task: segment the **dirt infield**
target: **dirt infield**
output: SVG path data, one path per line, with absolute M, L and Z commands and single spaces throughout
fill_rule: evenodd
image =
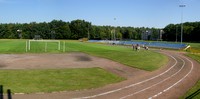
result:
M 0 57 L 0 69 L 53 69 L 72 68 L 83 68 L 100 67 L 114 73 L 123 77 L 128 78 L 141 74 L 145 74 L 147 72 L 142 70 L 132 68 L 107 59 L 100 58 L 92 56 L 82 53 L 70 53 L 68 54 L 1 54 Z
M 87 99 L 91 98 L 98 99 L 144 99 L 148 98 L 150 99 L 154 98 L 161 99 L 161 98 L 168 99 L 176 99 L 184 94 L 190 87 L 194 85 L 196 81 L 200 79 L 200 75 L 198 74 L 200 69 L 200 65 L 195 61 L 191 59 L 184 56 L 184 54 L 175 52 L 165 51 L 161 51 L 161 53 L 165 54 L 169 57 L 169 61 L 167 65 L 153 72 L 149 72 L 137 69 L 132 68 L 109 60 L 92 56 L 82 53 L 57 54 L 21 54 L 17 55 L 15 54 L 11 55 L 3 54 L 0 55 L 0 68 L 3 69 L 44 69 L 49 68 L 53 69 L 62 68 L 81 68 L 100 67 L 111 72 L 121 76 L 127 78 L 127 80 L 119 83 L 105 86 L 105 87 L 88 90 L 79 91 L 61 92 L 50 93 L 38 94 L 17 94 L 13 95 L 13 99 L 70 99 L 74 98 L 79 99 Z

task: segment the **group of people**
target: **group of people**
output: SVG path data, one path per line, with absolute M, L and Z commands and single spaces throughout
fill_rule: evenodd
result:
M 138 44 L 134 45 L 133 43 L 132 46 L 133 50 L 139 51 L 140 49 L 140 45 Z M 142 45 L 142 46 L 145 50 L 149 50 L 148 46 Z

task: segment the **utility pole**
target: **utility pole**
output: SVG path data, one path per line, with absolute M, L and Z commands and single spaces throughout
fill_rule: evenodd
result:
M 176 25 L 176 43 L 177 41 L 177 35 L 178 29 L 178 25 Z
M 114 26 L 114 41 L 116 41 L 116 31 Z M 116 19 L 117 18 L 114 18 L 114 22 Z
M 89 27 L 89 23 L 87 29 L 88 27 L 87 31 L 88 29 L 88 41 L 90 38 Z
M 182 4 L 178 6 L 182 8 L 181 11 L 181 43 L 182 45 L 183 37 L 183 8 L 187 6 L 183 4 Z

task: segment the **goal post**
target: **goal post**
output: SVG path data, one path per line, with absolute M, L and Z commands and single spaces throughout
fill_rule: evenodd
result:
M 54 43 L 52 42 L 59 44 L 57 46 L 57 50 L 58 50 L 62 49 L 60 48 L 61 46 L 60 45 L 60 41 L 58 40 L 29 40 L 27 41 L 26 42 L 26 52 L 31 50 L 31 42 L 44 42 L 45 43 L 44 47 L 45 53 L 47 51 L 48 43 Z

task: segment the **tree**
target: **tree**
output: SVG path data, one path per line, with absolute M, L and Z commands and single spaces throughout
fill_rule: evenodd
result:
M 24 24 L 18 23 L 0 24 L 0 38 L 3 39 L 17 39 L 21 38 L 26 39 L 32 39 L 36 36 L 34 35 L 39 35 L 44 39 L 78 39 L 82 38 L 99 39 L 111 39 L 113 40 L 114 38 L 119 39 L 127 39 L 131 40 L 132 39 L 137 40 L 146 39 L 149 37 L 150 40 L 157 40 L 159 36 L 159 30 L 161 29 L 154 28 L 136 27 L 138 28 L 132 27 L 122 27 L 104 26 L 100 26 L 92 25 L 91 23 L 84 20 L 81 20 L 77 19 L 79 20 L 74 20 L 70 22 L 65 22 L 61 20 L 53 20 L 50 22 L 44 22 L 38 23 L 34 22 L 28 23 L 22 23 Z M 187 23 L 182 23 L 184 24 L 183 31 L 183 41 L 185 41 L 200 42 L 200 22 L 185 22 Z M 180 41 L 181 32 L 180 34 L 181 24 L 169 24 L 162 30 L 164 30 L 164 34 L 162 35 L 162 39 L 168 41 L 176 41 L 176 38 Z M 148 35 L 145 35 L 145 31 L 146 31 L 148 30 L 150 31 Z M 22 30 L 22 32 L 17 32 L 17 30 Z
M 88 37 L 89 32 L 91 29 L 91 23 L 89 22 L 84 21 L 86 20 L 74 20 L 73 22 L 72 20 L 69 26 L 72 33 L 71 38 L 75 39 L 86 38 Z
M 155 40 L 159 39 L 159 30 L 154 28 L 150 29 L 152 30 L 152 33 L 151 40 Z
M 70 39 L 71 34 L 72 36 L 71 31 L 69 25 L 70 24 L 61 20 L 54 20 L 50 22 L 49 25 L 50 26 L 49 33 L 49 37 L 53 39 Z
M 200 35 L 199 36 L 200 31 L 199 33 L 200 29 L 200 22 L 186 22 L 184 23 L 183 24 L 183 41 L 192 42 L 198 42 L 200 41 L 199 37 Z M 180 41 L 181 33 L 180 35 L 181 24 L 171 24 L 167 25 L 164 29 L 164 33 L 165 32 L 163 36 L 163 39 L 169 41 L 175 41 L 176 36 L 176 32 L 177 34 L 178 41 Z
M 170 25 L 167 25 L 164 29 L 165 34 L 163 34 L 163 39 L 169 41 L 175 41 L 176 39 L 176 25 L 172 24 L 168 24 Z

